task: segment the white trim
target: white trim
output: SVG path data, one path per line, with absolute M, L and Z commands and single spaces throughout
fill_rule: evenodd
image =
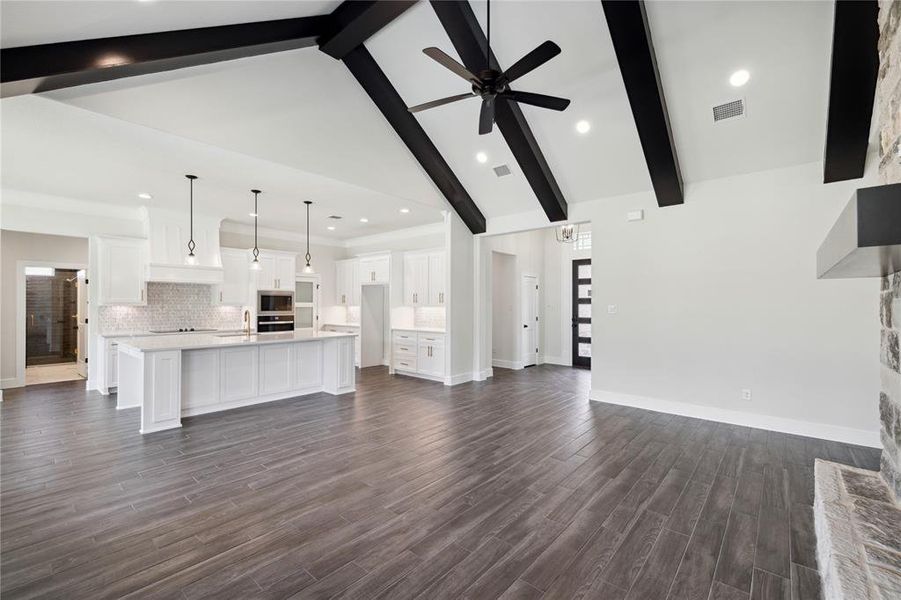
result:
M 473 372 L 466 372 L 455 375 L 445 377 L 444 384 L 450 386 L 456 385 L 468 382 L 473 380 Z
M 483 381 L 493 376 L 493 368 L 489 368 L 479 371 L 473 372 L 473 381 Z
M 24 380 L 21 380 L 17 377 L 12 377 L 8 378 L 0 379 L 0 389 L 16 388 L 24 386 Z
M 539 358 L 543 364 L 550 364 L 564 366 L 572 366 L 572 362 L 561 356 L 540 356 Z
M 24 325 L 26 321 L 26 286 L 25 267 L 52 267 L 62 269 L 87 270 L 88 266 L 81 263 L 75 263 L 48 261 L 18 260 L 16 264 L 16 381 L 16 387 L 23 387 L 25 383 L 26 346 L 25 342 L 26 334 Z
M 638 408 L 677 415 L 798 435 L 878 448 L 882 447 L 879 432 L 851 428 L 842 426 L 798 420 L 780 417 L 662 399 L 627 394 L 602 390 L 592 389 L 589 396 L 590 400 Z
M 511 361 L 500 359 L 492 359 L 492 367 L 504 368 L 507 369 L 520 370 L 524 368 L 524 364 L 522 360 L 518 361 Z
M 442 235 L 446 234 L 446 226 L 444 220 L 430 224 L 411 227 L 375 234 L 347 239 L 343 241 L 343 247 L 350 248 L 357 246 L 373 245 L 385 242 L 396 242 L 399 238 L 420 237 Z M 385 253 L 386 251 L 375 252 L 379 254 Z
M 284 241 L 299 242 L 306 242 L 306 237 L 305 233 L 285 230 L 269 227 L 258 227 L 258 237 Z M 254 226 L 225 219 L 221 222 L 219 230 L 221 232 L 243 235 L 253 236 L 254 230 Z M 325 237 L 310 236 L 310 243 L 317 245 L 346 248 L 346 244 L 341 240 L 337 240 Z

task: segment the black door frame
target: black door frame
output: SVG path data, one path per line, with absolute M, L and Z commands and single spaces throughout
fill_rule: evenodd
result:
M 591 343 L 591 338 L 578 337 L 578 326 L 580 323 L 587 324 L 591 324 L 591 318 L 579 317 L 579 313 L 578 309 L 580 304 L 591 304 L 591 298 L 578 298 L 578 286 L 581 284 L 591 284 L 591 278 L 585 279 L 579 279 L 578 274 L 579 266 L 587 265 L 591 265 L 591 259 L 578 259 L 572 261 L 572 364 L 574 367 L 591 368 L 591 357 L 580 357 L 578 351 L 579 343 Z

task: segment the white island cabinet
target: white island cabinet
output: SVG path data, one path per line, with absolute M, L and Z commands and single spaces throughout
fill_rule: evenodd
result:
M 307 333 L 298 331 L 289 333 L 249 335 L 182 335 L 132 338 L 119 341 L 118 408 L 141 407 L 141 434 L 181 427 L 181 417 L 196 415 L 324 391 L 334 396 L 355 391 L 354 338 L 351 334 L 332 332 Z

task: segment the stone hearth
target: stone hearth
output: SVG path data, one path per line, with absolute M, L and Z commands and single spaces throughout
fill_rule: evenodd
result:
M 817 557 L 822 580 L 822 592 L 825 600 L 885 600 L 901 598 L 901 508 L 896 504 L 886 483 L 877 473 L 817 459 L 815 467 L 816 496 L 814 509 L 817 540 Z

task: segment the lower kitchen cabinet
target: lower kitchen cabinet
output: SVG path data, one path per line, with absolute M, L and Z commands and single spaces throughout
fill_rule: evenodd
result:
M 445 378 L 445 333 L 422 332 L 413 330 L 394 330 L 392 338 L 392 366 L 395 372 L 406 375 L 416 376 L 443 382 Z

